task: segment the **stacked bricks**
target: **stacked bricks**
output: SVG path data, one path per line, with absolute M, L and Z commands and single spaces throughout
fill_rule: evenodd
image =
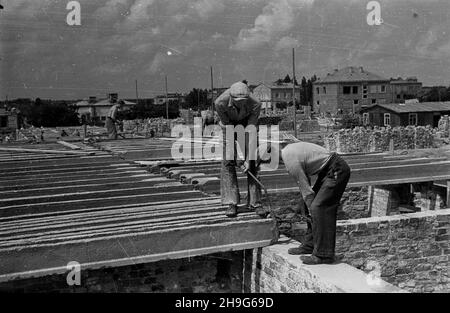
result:
M 449 137 L 450 127 L 450 119 L 448 115 L 445 115 L 441 117 L 438 123 L 438 130 L 440 133 L 442 137 Z
M 304 220 L 300 217 L 302 201 L 300 201 L 301 196 L 299 192 L 279 192 L 281 193 L 270 195 L 271 203 L 274 210 L 273 215 L 277 222 L 278 228 L 281 234 L 294 238 L 301 239 L 305 232 L 304 227 Z M 368 217 L 370 212 L 368 207 L 369 197 L 368 187 L 350 187 L 345 190 L 341 200 L 341 204 L 338 209 L 338 220 Z M 267 200 L 263 199 L 264 205 L 268 206 Z
M 394 149 L 398 150 L 431 148 L 433 145 L 433 129 L 428 126 L 406 126 L 408 127 L 380 128 L 369 129 L 362 127 L 356 127 L 352 129 L 342 129 L 329 135 L 325 139 L 325 147 L 330 151 L 334 151 L 340 153 L 360 153 L 388 151 L 391 138 L 394 144 Z
M 383 216 L 397 214 L 398 212 L 398 208 L 400 203 L 400 199 L 399 195 L 394 186 L 373 186 L 368 188 L 371 195 L 371 201 L 369 204 L 369 209 L 371 216 Z
M 322 293 L 339 292 L 335 286 L 322 282 L 320 278 L 316 277 L 306 268 L 302 266 L 301 262 L 289 262 L 285 256 L 270 247 L 250 250 L 246 250 L 245 258 L 244 291 L 255 293 Z
M 66 274 L 23 279 L 0 283 L 0 292 L 67 292 L 71 293 L 100 292 L 189 292 L 241 292 L 242 277 L 243 251 L 237 251 L 173 260 L 166 260 L 150 263 L 98 269 L 81 269 L 81 286 L 69 286 L 66 281 Z
M 450 292 L 449 261 L 450 247 L 449 243 L 450 235 L 450 209 L 445 210 L 431 211 L 391 216 L 366 218 L 357 220 L 342 221 L 338 223 L 336 248 L 338 254 L 344 255 L 342 261 L 368 272 L 379 268 L 382 279 L 408 291 L 415 292 Z
M 434 185 L 431 181 L 431 183 L 419 183 L 413 184 L 414 190 L 414 197 L 413 201 L 415 206 L 421 209 L 421 211 L 436 210 L 442 209 L 446 208 L 446 189 L 442 187 Z

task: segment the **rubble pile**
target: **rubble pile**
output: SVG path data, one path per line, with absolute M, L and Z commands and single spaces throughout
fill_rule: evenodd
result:
M 420 126 L 408 126 L 406 127 L 396 127 L 392 128 L 388 127 L 370 129 L 362 127 L 356 127 L 352 129 L 342 129 L 329 135 L 324 138 L 325 146 L 329 151 L 334 151 L 340 153 L 362 153 L 384 151 L 388 151 L 391 139 L 393 142 L 395 150 L 420 149 L 433 147 L 434 132 L 433 128 Z
M 126 132 L 130 132 L 138 134 L 144 134 L 148 137 L 152 137 L 152 134 L 157 134 L 170 133 L 173 125 L 178 124 L 183 124 L 185 121 L 181 118 L 174 119 L 156 118 L 150 118 L 146 119 L 124 120 L 123 123 L 123 130 Z

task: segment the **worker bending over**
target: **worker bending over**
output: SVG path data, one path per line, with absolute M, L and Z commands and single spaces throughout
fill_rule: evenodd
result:
M 258 120 L 260 113 L 261 105 L 260 101 L 250 95 L 249 87 L 243 82 L 236 82 L 215 100 L 215 107 L 220 120 L 219 124 L 222 128 L 223 134 L 223 157 L 221 171 L 221 193 L 222 205 L 227 205 L 228 207 L 225 213 L 228 217 L 235 217 L 237 214 L 237 206 L 240 201 L 240 197 L 235 166 L 240 166 L 236 159 L 236 148 L 234 142 L 227 142 L 226 130 L 228 125 L 236 126 L 241 125 L 245 128 L 250 125 L 258 126 Z M 261 203 L 261 191 L 260 187 L 250 174 L 247 173 L 248 188 L 247 199 L 247 204 L 249 208 L 255 210 L 256 214 L 263 216 L 267 214 Z M 256 160 L 251 160 L 252 151 L 249 151 L 250 144 L 246 138 L 245 147 L 240 147 L 244 154 L 245 159 L 246 169 L 257 178 L 257 171 Z M 231 148 L 234 152 L 234 159 L 228 160 L 226 150 Z M 236 139 L 236 134 L 232 137 Z M 254 146 L 256 151 L 257 144 Z
M 112 106 L 109 111 L 107 116 L 106 123 L 106 127 L 109 139 L 117 139 L 118 136 L 117 133 L 116 125 L 118 113 L 122 108 L 123 102 L 124 104 L 123 100 L 120 100 L 120 101 Z
M 304 201 L 309 212 L 312 218 L 312 229 L 308 228 L 308 232 L 303 243 L 300 247 L 289 249 L 288 253 L 297 255 L 310 254 L 312 256 L 301 256 L 303 263 L 308 264 L 334 263 L 335 252 L 337 210 L 342 196 L 350 177 L 350 169 L 347 163 L 337 153 L 330 153 L 324 148 L 315 144 L 304 142 L 298 142 L 287 145 L 281 152 L 282 159 L 289 174 L 294 177 L 298 184 Z M 311 176 L 317 175 L 316 183 L 311 188 Z

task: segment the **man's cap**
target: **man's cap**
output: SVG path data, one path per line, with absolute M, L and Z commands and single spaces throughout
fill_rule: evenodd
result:
M 248 86 L 245 83 L 241 82 L 237 82 L 233 84 L 232 84 L 230 88 L 230 95 L 233 99 L 238 100 L 246 99 L 249 97 L 250 93 Z

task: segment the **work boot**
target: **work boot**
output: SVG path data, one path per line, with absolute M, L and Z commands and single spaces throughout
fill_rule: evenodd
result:
M 313 248 L 308 248 L 302 245 L 301 245 L 298 247 L 288 249 L 288 254 L 295 255 L 301 255 L 308 254 L 312 254 L 313 250 Z
M 225 211 L 225 215 L 228 217 L 236 217 L 237 215 L 237 205 L 235 204 L 230 204 L 226 210 Z
M 258 205 L 254 205 L 250 206 L 250 210 L 253 211 L 255 211 L 256 214 L 262 218 L 266 218 L 269 213 L 261 204 L 256 204 Z
M 324 258 L 313 255 L 309 256 L 300 256 L 301 261 L 302 259 L 303 264 L 310 265 L 329 264 L 335 263 L 333 262 L 335 261 L 334 257 L 328 257 Z

